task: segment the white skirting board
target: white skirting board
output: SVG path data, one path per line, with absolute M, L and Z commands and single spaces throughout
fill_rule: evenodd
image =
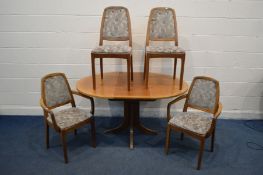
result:
M 20 107 L 22 106 L 16 107 L 12 106 L 12 107 L 8 106 L 2 107 L 4 106 L 1 106 L 0 111 L 0 115 L 29 115 L 36 116 L 43 115 L 42 109 L 39 107 Z M 247 120 L 256 119 L 263 119 L 263 111 L 237 111 L 239 110 L 231 111 L 224 111 L 224 109 L 220 117 L 222 119 L 243 119 Z M 119 117 L 123 116 L 123 108 L 121 107 L 109 108 L 100 108 L 96 107 L 95 111 L 95 115 L 97 116 L 101 116 L 106 117 L 106 116 L 111 117 Z M 159 117 L 166 118 L 166 108 L 146 108 L 142 109 L 141 107 L 140 112 L 140 116 L 143 117 Z M 172 110 L 172 112 L 180 111 L 182 110 L 175 109 L 177 110 Z M 87 108 L 82 108 L 85 109 L 90 110 Z

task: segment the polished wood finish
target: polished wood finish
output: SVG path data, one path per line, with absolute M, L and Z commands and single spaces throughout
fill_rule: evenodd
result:
M 131 25 L 129 12 L 127 8 L 119 6 L 111 6 L 106 8 L 105 7 L 103 14 L 101 22 L 100 35 L 99 46 L 102 46 L 104 40 L 111 41 L 128 41 L 129 46 L 132 47 L 132 42 Z M 124 9 L 126 12 L 128 23 L 128 37 L 107 37 L 103 35 L 103 30 L 105 22 L 106 15 L 106 11 L 109 9 Z M 130 81 L 133 81 L 133 64 L 132 53 L 111 53 L 113 52 L 105 53 L 95 53 L 91 52 L 91 56 L 93 84 L 93 89 L 96 90 L 96 80 L 95 75 L 96 77 L 95 62 L 96 58 L 100 58 L 100 69 L 101 79 L 103 79 L 103 59 L 106 58 L 119 58 L 127 60 L 127 86 L 129 91 L 130 89 Z
M 150 79 L 151 83 L 148 89 L 145 86 L 143 78 L 143 73 L 139 72 L 134 72 L 134 80 L 131 84 L 131 90 L 129 91 L 122 85 L 126 83 L 126 72 L 111 72 L 109 73 L 105 73 L 102 81 L 97 74 L 96 78 L 98 86 L 96 90 L 93 90 L 92 85 L 92 77 L 85 77 L 79 80 L 76 87 L 79 92 L 85 95 L 95 97 L 108 99 L 129 100 L 153 100 L 174 97 L 184 94 L 188 89 L 188 85 L 184 82 L 181 90 L 179 90 L 179 80 L 177 79 L 171 81 L 172 76 L 161 74 L 154 73 L 150 73 Z
M 77 133 L 77 129 L 86 125 L 87 124 L 91 124 L 91 128 L 92 146 L 96 147 L 95 123 L 93 115 L 94 115 L 94 101 L 92 97 L 85 95 L 85 96 L 77 92 L 78 91 L 71 90 L 68 82 L 66 77 L 64 73 L 54 73 L 46 75 L 42 78 L 41 83 L 41 93 L 40 106 L 42 107 L 44 115 L 45 133 L 45 137 L 46 147 L 48 150 L 49 146 L 49 127 L 51 127 L 55 129 L 55 131 L 59 133 L 60 135 L 64 156 L 64 163 L 68 163 L 67 147 L 66 142 L 66 134 L 70 132 L 74 132 L 75 136 Z M 76 107 L 75 102 L 73 95 L 74 94 L 89 99 L 91 104 L 91 111 L 92 117 L 89 118 L 68 128 L 63 129 L 58 126 L 52 109 L 65 105 L 70 103 L 72 107 Z M 59 104 L 55 106 L 47 106 L 45 95 L 45 88 L 44 84 L 47 79 L 58 75 L 63 77 L 64 78 L 70 93 L 71 99 L 66 103 Z M 48 116 L 51 116 L 52 122 L 47 121 Z
M 146 38 L 146 47 L 149 46 L 151 41 L 166 41 L 170 42 L 173 41 L 176 47 L 177 45 L 178 47 L 178 33 L 177 28 L 176 15 L 174 9 L 162 7 L 156 7 L 158 8 L 153 8 L 150 13 L 150 15 L 148 21 L 147 31 Z M 173 14 L 174 28 L 175 36 L 171 38 L 151 38 L 150 35 L 151 30 L 150 26 L 150 22 L 155 19 L 153 19 L 153 14 L 154 10 L 158 10 L 157 9 L 166 11 L 167 10 L 171 10 Z M 149 79 L 149 73 L 150 59 L 155 58 L 170 58 L 174 59 L 174 64 L 173 79 L 176 79 L 176 75 L 177 59 L 180 59 L 181 61 L 180 80 L 180 84 L 179 89 L 181 90 L 183 86 L 184 67 L 185 63 L 185 52 L 165 53 L 148 53 L 145 50 L 144 74 L 144 75 L 146 86 L 148 89 Z
M 183 140 L 183 137 L 184 133 L 190 136 L 199 140 L 200 144 L 199 154 L 198 155 L 197 170 L 200 170 L 201 166 L 202 158 L 204 147 L 205 139 L 211 136 L 211 152 L 213 152 L 214 148 L 215 131 L 216 127 L 216 122 L 219 115 L 221 114 L 222 110 L 222 105 L 219 101 L 219 82 L 213 78 L 201 76 L 197 76 L 199 77 L 195 77 L 189 89 L 188 93 L 181 96 L 168 103 L 167 110 L 167 121 L 169 122 L 171 118 L 170 109 L 171 111 L 171 106 L 177 102 L 183 99 L 186 99 L 184 105 L 183 112 L 187 112 L 187 109 L 190 108 L 196 109 L 205 112 L 213 114 L 214 118 L 213 118 L 211 126 L 207 133 L 205 135 L 201 135 L 188 130 L 168 123 L 166 135 L 165 152 L 167 155 L 168 153 L 170 141 L 170 135 L 171 129 L 175 130 L 177 132 L 181 132 L 181 140 Z M 194 84 L 197 79 L 204 79 L 209 80 L 215 82 L 216 86 L 216 96 L 215 105 L 216 107 L 212 110 L 203 107 L 195 106 L 188 104 L 189 96 L 191 93 Z
M 143 133 L 148 134 L 156 134 L 156 132 L 142 125 L 140 121 L 140 101 L 151 101 L 159 99 L 174 97 L 184 94 L 188 90 L 188 86 L 184 81 L 183 85 L 182 90 L 179 90 L 179 80 L 177 79 L 171 81 L 171 76 L 159 74 L 152 73 L 150 77 L 151 82 L 152 82 L 148 89 L 145 86 L 143 78 L 143 73 L 139 72 L 134 72 L 134 80 L 131 84 L 131 90 L 129 91 L 122 85 L 125 84 L 126 77 L 126 73 L 120 72 L 114 72 L 110 73 L 105 73 L 103 82 L 99 76 L 95 76 L 98 82 L 98 86 L 96 90 L 93 90 L 92 85 L 92 77 L 87 77 L 83 78 L 77 81 L 77 89 L 81 94 L 90 96 L 95 97 L 113 100 L 119 100 L 124 102 L 124 119 L 120 125 L 112 129 L 107 130 L 106 133 L 111 132 L 116 133 L 129 128 L 130 132 L 130 141 L 129 146 L 131 149 L 134 148 L 134 129 L 137 129 Z

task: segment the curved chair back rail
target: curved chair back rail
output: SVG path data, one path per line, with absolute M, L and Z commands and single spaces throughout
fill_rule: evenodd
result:
M 120 6 L 111 6 L 106 8 L 105 7 L 103 14 L 101 23 L 100 34 L 100 40 L 99 45 L 103 45 L 103 40 L 114 41 L 129 41 L 129 45 L 131 48 L 132 44 L 131 28 L 131 24 L 129 12 L 127 8 Z
M 151 9 L 150 16 L 149 16 L 147 29 L 146 42 L 146 46 L 149 46 L 149 42 L 152 41 L 174 41 L 176 46 L 178 46 L 178 37 L 177 26 L 175 10 L 171 8 L 163 7 L 159 7 Z

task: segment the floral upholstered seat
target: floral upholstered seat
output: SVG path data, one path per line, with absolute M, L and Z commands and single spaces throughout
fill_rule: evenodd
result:
M 201 162 L 205 144 L 205 139 L 211 136 L 211 152 L 214 148 L 214 142 L 216 125 L 216 121 L 222 110 L 222 105 L 219 101 L 219 82 L 211 77 L 197 76 L 193 80 L 189 89 L 188 93 L 181 96 L 168 103 L 167 110 L 167 118 L 168 122 L 166 134 L 166 138 L 165 151 L 168 155 L 168 151 L 170 142 L 170 133 L 172 129 L 178 132 L 181 132 L 181 140 L 183 139 L 184 133 L 200 141 L 200 146 L 197 165 L 198 171 L 201 167 Z M 171 113 L 171 106 L 182 99 L 185 99 L 185 103 L 184 105 L 183 112 L 179 112 Z M 200 111 L 198 112 L 187 112 L 188 108 L 190 108 Z
M 127 53 L 125 54 L 131 53 L 131 47 L 124 45 L 105 45 L 101 46 L 98 46 L 92 50 L 92 53 L 111 53 L 109 54 L 114 53 Z
M 191 89 L 191 93 L 189 93 L 188 104 L 191 107 L 195 107 L 207 109 L 211 111 L 214 111 L 215 105 L 217 101 L 217 92 L 216 83 L 212 81 L 210 81 L 203 79 L 196 79 L 193 84 Z M 194 132 L 198 134 L 204 135 L 208 132 L 211 127 L 213 116 L 211 113 L 206 113 L 202 112 L 198 113 L 194 112 L 180 112 L 170 116 L 173 118 L 169 121 L 169 124 Z
M 204 135 L 207 133 L 210 128 L 212 123 L 213 116 L 214 115 L 201 112 L 200 113 L 194 112 L 176 112 L 175 114 L 171 116 L 172 118 L 169 122 L 169 124 L 180 127 L 185 129 L 199 134 Z
M 184 51 L 183 49 L 177 46 L 147 46 L 146 48 L 146 52 L 149 53 L 181 53 L 179 52 L 183 53 Z
M 83 110 L 78 108 L 68 108 L 70 109 L 65 109 L 55 113 L 54 114 L 55 119 L 57 124 L 59 128 L 63 129 L 70 128 L 75 125 L 84 121 L 90 118 L 91 116 L 90 114 Z M 47 118 L 47 119 L 51 124 L 52 122 L 52 120 L 50 114 Z

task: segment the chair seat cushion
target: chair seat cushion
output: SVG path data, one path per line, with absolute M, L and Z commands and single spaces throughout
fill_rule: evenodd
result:
M 183 49 L 176 46 L 147 46 L 146 48 L 146 52 L 149 53 L 184 53 L 184 50 Z
M 211 127 L 213 116 L 212 114 L 202 112 L 198 113 L 192 112 L 177 112 L 169 122 L 169 124 L 180 127 L 181 128 L 203 135 L 205 135 Z
M 70 109 L 65 109 L 58 112 L 54 113 L 55 119 L 59 128 L 63 129 L 72 127 L 73 126 L 86 120 L 92 116 L 85 111 L 77 108 L 68 108 Z M 51 116 L 48 116 L 47 119 L 51 124 L 52 122 Z
M 91 52 L 94 53 L 105 53 L 103 54 L 107 53 L 105 54 L 110 53 L 131 53 L 131 47 L 130 47 L 126 45 L 102 45 L 104 46 L 99 46 L 92 50 Z

